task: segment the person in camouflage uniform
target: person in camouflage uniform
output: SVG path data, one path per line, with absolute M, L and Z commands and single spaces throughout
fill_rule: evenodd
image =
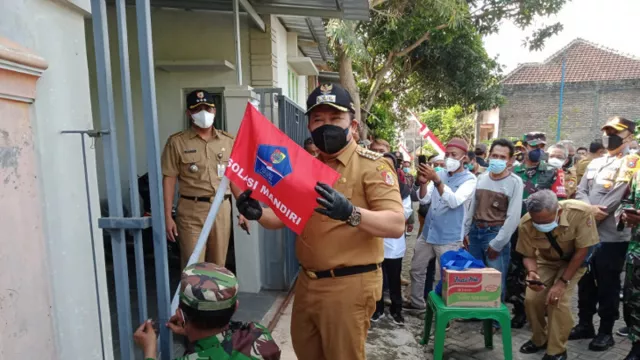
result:
M 623 205 L 624 210 L 622 218 L 626 225 L 633 226 L 632 235 L 627 252 L 626 261 L 625 277 L 623 291 L 623 314 L 627 327 L 619 332 L 628 333 L 628 337 L 633 343 L 633 347 L 625 360 L 640 360 L 640 213 L 637 212 L 640 208 L 640 172 L 635 172 L 631 185 L 630 194 L 625 205 Z
M 524 135 L 522 141 L 516 143 L 523 146 L 524 159 L 521 164 L 513 168 L 513 173 L 519 176 L 524 183 L 523 202 L 532 194 L 543 189 L 550 189 L 561 199 L 566 199 L 566 191 L 564 185 L 564 172 L 560 169 L 555 169 L 542 160 L 546 143 L 546 134 L 539 132 L 533 132 Z M 514 304 L 512 324 L 512 328 L 522 328 L 526 322 L 526 316 L 524 304 L 526 286 L 525 279 L 527 274 L 523 265 L 523 256 L 516 251 L 518 232 L 514 232 L 511 239 L 511 260 L 507 276 L 506 293 L 507 291 L 506 301 Z M 526 213 L 526 206 L 523 206 L 522 216 Z
M 181 275 L 180 302 L 178 309 L 167 325 L 174 333 L 185 336 L 188 340 L 191 351 L 176 360 L 251 360 L 255 359 L 276 360 L 280 359 L 280 350 L 269 333 L 268 329 L 258 323 L 242 323 L 230 321 L 237 308 L 238 284 L 235 275 L 225 268 L 211 263 L 198 263 L 186 267 Z M 155 360 L 157 352 L 157 340 L 152 321 L 147 321 L 138 328 L 134 335 L 135 342 L 143 349 L 145 360 Z

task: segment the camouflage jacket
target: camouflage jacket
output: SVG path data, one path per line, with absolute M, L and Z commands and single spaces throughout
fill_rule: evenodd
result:
M 223 332 L 213 336 L 196 341 L 194 345 L 194 350 L 192 353 L 176 359 L 178 360 L 279 360 L 281 355 L 280 350 L 269 333 L 268 329 L 261 325 L 256 323 L 247 323 L 231 322 L 229 328 Z
M 552 190 L 556 194 L 559 199 L 565 199 L 567 196 L 564 181 L 564 174 L 563 170 L 557 170 L 549 166 L 543 161 L 541 161 L 536 168 L 527 168 L 524 163 L 517 166 L 512 171 L 522 179 L 524 187 L 523 200 L 525 200 L 532 194 L 539 190 L 548 189 Z M 523 206 L 522 211 L 523 216 L 526 212 L 526 207 Z
M 629 194 L 625 200 L 622 205 L 623 208 L 634 208 L 640 210 L 640 171 L 635 173 L 631 182 Z M 640 225 L 636 225 L 632 230 L 632 235 L 628 250 L 629 253 L 634 252 L 640 254 Z

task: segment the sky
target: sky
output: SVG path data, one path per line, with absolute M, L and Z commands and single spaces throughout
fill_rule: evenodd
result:
M 505 75 L 514 69 L 521 63 L 542 61 L 562 48 L 577 37 L 629 54 L 640 57 L 640 12 L 640 0 L 573 0 L 564 6 L 562 10 L 553 17 L 537 19 L 538 24 L 552 24 L 559 21 L 564 25 L 564 30 L 546 41 L 543 49 L 535 52 L 530 52 L 522 46 L 522 41 L 527 35 L 532 33 L 533 29 L 521 30 L 507 21 L 501 25 L 499 33 L 484 38 L 485 47 L 490 57 L 498 56 L 498 61 L 505 66 L 504 71 Z

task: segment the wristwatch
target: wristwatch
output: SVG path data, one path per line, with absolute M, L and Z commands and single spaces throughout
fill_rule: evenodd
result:
M 353 206 L 352 214 L 349 217 L 346 221 L 347 224 L 353 227 L 354 227 L 358 226 L 361 222 L 361 213 L 359 208 L 355 206 Z
M 567 280 L 562 277 L 560 277 L 559 280 L 562 281 L 567 287 L 570 283 L 570 280 Z
M 439 181 L 433 181 L 434 187 L 438 188 L 437 187 L 443 182 L 441 180 Z

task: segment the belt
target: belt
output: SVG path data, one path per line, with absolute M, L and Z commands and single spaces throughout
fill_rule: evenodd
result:
M 504 221 L 496 221 L 492 222 L 480 221 L 476 221 L 475 224 L 478 228 L 485 228 L 497 226 L 502 226 L 504 223 Z
M 316 271 L 316 272 L 304 269 L 303 270 L 309 278 L 314 279 L 318 279 L 336 277 L 340 277 L 375 271 L 380 268 L 381 264 L 369 264 L 367 265 L 361 265 L 345 267 L 322 271 Z
M 202 197 L 192 196 L 180 195 L 180 197 L 184 199 L 193 201 L 198 202 L 212 202 L 214 197 Z M 225 200 L 230 199 L 230 195 L 226 194 L 224 197 Z

